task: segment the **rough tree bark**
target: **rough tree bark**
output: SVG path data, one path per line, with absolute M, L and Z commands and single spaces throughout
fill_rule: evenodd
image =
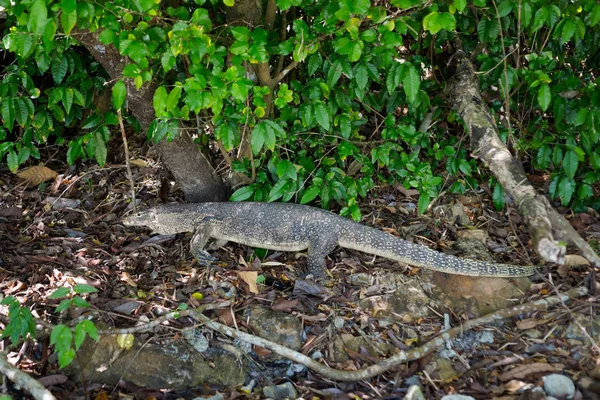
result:
M 538 193 L 529 181 L 519 160 L 512 156 L 506 145 L 500 140 L 495 120 L 481 97 L 478 80 L 471 62 L 462 48 L 462 44 L 459 42 L 454 45 L 457 50 L 451 59 L 456 70 L 446 89 L 447 100 L 464 120 L 471 137 L 471 147 L 474 157 L 482 160 L 498 180 L 507 193 L 511 196 L 529 229 L 534 247 L 538 254 L 547 261 L 563 264 L 565 260 L 566 248 L 556 240 L 562 240 L 579 248 L 584 256 L 596 267 L 600 267 L 600 258 L 563 216 L 558 213 L 544 196 Z
M 156 145 L 163 162 L 173 175 L 183 191 L 188 202 L 226 201 L 228 195 L 228 190 L 219 176 L 215 174 L 214 168 L 201 152 L 197 148 L 192 139 L 185 131 L 181 130 L 174 140 L 170 142 L 163 140 Z M 97 39 L 101 30 L 93 33 L 85 32 L 79 32 L 72 34 L 80 43 L 84 45 L 96 60 L 102 65 L 113 80 L 121 79 L 123 70 L 126 65 L 126 59 L 118 53 L 117 49 L 112 45 L 106 46 Z M 156 86 L 144 84 L 140 89 L 136 88 L 132 79 L 124 79 L 127 89 L 127 103 L 129 111 L 138 119 L 143 131 L 147 131 L 148 127 L 155 117 L 153 106 L 153 96 Z

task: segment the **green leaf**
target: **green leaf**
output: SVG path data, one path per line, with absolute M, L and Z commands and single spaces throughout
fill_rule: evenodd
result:
M 60 84 L 63 80 L 68 70 L 68 61 L 66 56 L 64 53 L 59 57 L 54 59 L 51 66 L 51 73 L 53 77 L 56 84 Z
M 99 35 L 98 38 L 101 43 L 107 45 L 112 44 L 114 43 L 115 33 L 113 30 L 108 29 L 104 29 Z
M 565 176 L 563 176 L 560 180 L 557 188 L 559 197 L 560 197 L 562 205 L 566 206 L 570 203 L 572 196 L 574 192 L 575 184 L 572 180 Z
M 255 188 L 251 186 L 245 186 L 235 191 L 231 196 L 229 200 L 233 202 L 237 202 L 246 200 L 250 198 L 254 193 L 255 192 Z
M 76 297 L 73 297 L 72 302 L 74 306 L 84 308 L 88 308 L 90 307 L 89 303 L 82 298 L 78 296 L 74 296 Z
M 27 147 L 23 147 L 25 148 L 21 148 L 18 153 L 18 164 L 21 165 L 30 157 L 31 153 L 31 149 Z
M 158 118 L 162 117 L 166 115 L 167 95 L 167 89 L 163 86 L 159 86 L 156 90 L 153 97 L 153 104 L 155 112 L 156 117 Z
M 448 12 L 442 12 L 444 13 L 440 13 L 438 18 L 438 22 L 442 28 L 450 32 L 455 30 L 456 28 L 456 20 L 453 14 L 452 14 Z
M 59 4 L 61 12 L 68 12 L 66 13 L 72 12 L 77 10 L 77 1 L 75 0 L 60 0 Z
M 423 18 L 423 28 L 426 30 L 431 32 L 431 34 L 437 34 L 442 28 L 439 22 L 438 23 L 439 16 L 439 12 L 435 11 L 429 14 Z
M 126 87 L 123 81 L 119 80 L 120 81 L 116 82 L 112 89 L 112 100 L 114 108 L 118 110 L 123 106 L 126 96 L 127 92 Z
M 342 135 L 345 139 L 349 139 L 351 135 L 352 131 L 352 125 L 350 117 L 348 115 L 344 114 L 345 115 L 341 115 L 339 121 L 340 131 Z
M 542 169 L 547 169 L 552 161 L 552 149 L 550 145 L 548 144 L 543 144 L 538 150 L 536 160 L 537 158 L 537 162 Z
M 467 4 L 466 0 L 454 0 L 454 4 L 457 10 L 461 12 L 466 8 L 466 4 Z
M 37 66 L 41 73 L 43 73 L 47 71 L 50 67 L 51 63 L 51 59 L 47 52 L 44 51 L 42 47 L 38 47 L 38 51 L 36 52 L 35 59 Z
M 62 102 L 64 107 L 67 114 L 70 113 L 71 108 L 73 103 L 74 94 L 72 88 L 66 88 L 63 93 L 63 95 Z
M 42 41 L 46 52 L 51 53 L 55 50 L 56 46 L 55 40 L 55 36 L 58 26 L 54 19 L 49 19 L 45 27 L 44 31 L 42 35 Z
M 563 152 L 560 146 L 555 146 L 553 150 L 552 162 L 557 169 L 559 165 L 560 165 L 563 159 Z
M 61 351 L 59 351 L 58 354 L 59 368 L 61 369 L 71 364 L 75 357 L 75 351 L 72 347 L 68 349 Z
M 564 24 L 562 28 L 562 33 L 561 38 L 563 42 L 564 43 L 568 42 L 573 36 L 575 32 L 576 26 L 572 19 L 567 19 Z
M 181 86 L 175 86 L 171 91 L 168 96 L 166 101 L 167 111 L 168 112 L 172 112 L 177 110 L 178 108 L 178 104 L 180 96 L 181 96 L 182 88 Z
M 500 32 L 500 26 L 498 21 L 496 18 L 490 19 L 484 17 L 480 20 L 478 24 L 477 29 L 479 40 L 483 42 L 492 40 L 498 37 Z
M 403 80 L 403 88 L 406 95 L 408 99 L 411 104 L 415 101 L 420 88 L 421 78 L 420 80 L 420 75 L 416 67 L 412 65 L 409 65 L 406 75 Z
M 0 105 L 0 112 L 2 116 L 4 122 L 4 126 L 11 132 L 13 127 L 15 118 L 14 99 L 12 98 L 5 98 Z
M 358 39 L 358 40 L 353 41 L 350 47 L 348 54 L 348 58 L 350 62 L 355 62 L 359 60 L 362 54 L 362 51 L 364 47 L 364 43 L 363 41 Z
M 267 134 L 266 129 L 266 125 L 263 123 L 258 123 L 254 128 L 251 134 L 251 145 L 253 152 L 255 156 L 260 152 L 265 142 Z
M 249 42 L 250 38 L 250 31 L 247 27 L 243 26 L 237 26 L 231 28 L 231 32 L 233 36 L 236 41 L 247 42 Z
M 75 26 L 77 22 L 77 11 L 75 10 L 70 12 L 66 12 L 63 10 L 61 14 L 61 24 L 63 28 L 63 30 L 66 35 L 69 35 Z
M 512 11 L 513 7 L 512 2 L 511 0 L 504 0 L 497 4 L 498 10 L 498 14 L 496 15 L 500 18 L 502 18 L 508 16 Z
M 27 106 L 23 98 L 19 97 L 14 99 L 14 112 L 15 118 L 19 125 L 25 126 L 29 119 L 28 110 Z
M 71 329 L 67 326 L 63 324 L 59 324 L 52 329 L 50 340 L 50 344 L 55 345 L 57 349 L 62 350 L 67 349 L 71 347 L 72 339 L 72 333 Z
M 576 152 L 573 150 L 568 150 L 565 154 L 563 160 L 563 168 L 567 176 L 570 180 L 574 179 L 578 166 L 579 161 Z
M 11 172 L 14 173 L 17 171 L 19 165 L 18 162 L 18 157 L 17 153 L 13 150 L 10 150 L 7 157 L 7 164 Z
M 505 201 L 504 190 L 502 186 L 498 181 L 494 186 L 494 187 L 492 195 L 494 206 L 497 211 L 504 209 L 505 205 Z
M 96 146 L 94 155 L 96 160 L 101 167 L 104 167 L 106 161 L 107 153 L 107 148 L 101 133 L 100 132 L 96 132 L 95 139 L 96 137 Z
M 535 15 L 533 21 L 532 33 L 535 32 L 541 28 L 548 20 L 550 16 L 550 11 L 547 7 L 543 6 L 535 13 Z
M 94 293 L 98 292 L 98 290 L 92 286 L 87 284 L 78 284 L 73 287 L 73 291 L 78 294 Z
M 301 204 L 305 204 L 310 202 L 314 200 L 320 193 L 321 191 L 321 187 L 319 186 L 312 185 L 305 191 L 300 201 Z
M 54 291 L 48 298 L 51 299 L 56 299 L 64 297 L 70 294 L 71 293 L 71 289 L 67 287 L 61 287 Z
M 273 186 L 269 193 L 267 202 L 272 202 L 277 200 L 283 196 L 288 190 L 288 185 L 293 182 L 288 181 L 290 180 L 285 179 L 281 179 Z
M 35 0 L 32 5 L 30 11 L 29 18 L 27 22 L 27 27 L 29 31 L 37 35 L 42 35 L 46 27 L 47 19 L 47 8 L 45 0 Z
M 463 159 L 461 159 L 459 163 L 459 168 L 461 172 L 468 176 L 471 176 L 472 172 L 472 169 L 470 164 L 467 160 Z
M 328 108 L 322 103 L 319 103 L 315 105 L 315 115 L 317 123 L 324 129 L 329 132 L 330 126 L 330 116 Z
M 360 91 L 364 91 L 366 88 L 368 84 L 369 78 L 368 73 L 368 69 L 366 65 L 361 63 L 362 64 L 357 64 L 354 71 L 354 78 L 356 82 L 357 86 Z
M 276 170 L 279 179 L 283 179 L 288 178 L 294 181 L 298 180 L 297 179 L 297 171 L 295 165 L 291 161 L 287 160 L 281 160 L 277 163 Z
M 543 83 L 542 85 L 541 83 L 538 93 L 538 102 L 542 110 L 545 111 L 547 110 L 550 104 L 551 98 L 551 91 L 549 86 L 547 83 Z
M 424 214 L 426 212 L 429 205 L 431 201 L 431 199 L 427 194 L 421 193 L 419 197 L 418 204 L 418 210 L 420 214 Z
M 308 70 L 309 76 L 312 76 L 323 64 L 323 59 L 320 53 L 318 52 L 317 52 L 313 54 L 308 58 Z

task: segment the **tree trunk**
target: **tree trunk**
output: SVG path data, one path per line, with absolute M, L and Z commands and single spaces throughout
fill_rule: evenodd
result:
M 169 142 L 162 140 L 156 146 L 163 162 L 173 175 L 183 191 L 188 202 L 224 201 L 228 199 L 228 190 L 220 177 L 216 175 L 214 169 L 209 161 L 193 142 L 189 134 L 181 130 L 173 141 Z M 119 54 L 115 47 L 102 44 L 98 39 L 99 31 L 93 33 L 81 32 L 72 34 L 88 49 L 92 55 L 105 69 L 113 80 L 121 80 L 123 68 L 127 65 L 125 58 Z M 124 79 L 127 89 L 127 103 L 129 111 L 137 118 L 144 132 L 148 130 L 149 125 L 154 119 L 153 97 L 156 87 L 145 83 L 139 90 L 131 79 Z

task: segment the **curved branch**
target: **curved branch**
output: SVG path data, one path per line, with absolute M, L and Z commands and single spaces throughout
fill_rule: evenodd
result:
M 6 358 L 6 354 L 2 353 L 0 356 L 0 372 L 13 382 L 19 385 L 23 389 L 28 392 L 37 400 L 56 400 L 52 393 L 33 377 L 9 363 Z
M 582 297 L 588 293 L 587 289 L 583 287 L 570 290 L 564 294 L 538 300 L 524 305 L 511 307 L 468 321 L 443 333 L 434 339 L 417 348 L 407 351 L 402 351 L 378 363 L 356 371 L 348 371 L 335 369 L 320 363 L 301 353 L 297 352 L 273 342 L 238 330 L 213 321 L 199 312 L 195 313 L 194 317 L 210 328 L 230 337 L 240 339 L 251 344 L 266 348 L 294 362 L 302 364 L 327 378 L 339 381 L 356 381 L 371 378 L 405 362 L 420 359 L 443 345 L 449 340 L 465 331 L 481 325 L 490 323 L 527 313 L 545 310 L 554 305 L 561 304 L 568 299 Z

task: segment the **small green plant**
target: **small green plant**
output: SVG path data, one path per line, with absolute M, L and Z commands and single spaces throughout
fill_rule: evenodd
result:
M 87 335 L 98 342 L 97 329 L 92 321 L 85 320 L 80 322 L 73 328 L 61 324 L 54 327 L 50 337 L 50 344 L 55 346 L 55 350 L 58 355 L 59 367 L 63 368 L 71 363 L 75 357 L 75 353 L 83 343 Z M 29 308 L 22 306 L 15 297 L 8 296 L 0 303 L 9 307 L 9 322 L 2 334 L 1 338 L 9 338 L 13 344 L 19 343 L 20 338 L 24 340 L 35 336 L 35 321 Z M 49 299 L 56 299 L 67 297 L 61 301 L 56 311 L 61 312 L 72 306 L 79 307 L 89 307 L 89 303 L 79 295 L 96 292 L 98 290 L 86 284 L 80 284 L 70 288 L 60 288 L 50 295 Z
M 70 364 L 75 358 L 75 353 L 81 346 L 87 336 L 96 341 L 100 340 L 99 339 L 96 327 L 92 321 L 87 320 L 83 320 L 73 328 L 60 324 L 54 327 L 51 333 L 50 340 L 50 344 L 55 346 L 55 350 L 58 355 L 59 367 L 63 368 Z M 79 284 L 69 288 L 64 287 L 58 289 L 48 297 L 51 299 L 59 299 L 65 297 L 59 304 L 56 311 L 61 312 L 71 307 L 82 307 L 86 308 L 90 307 L 88 302 L 79 295 L 89 293 L 93 293 L 98 291 L 94 287 L 84 284 Z

